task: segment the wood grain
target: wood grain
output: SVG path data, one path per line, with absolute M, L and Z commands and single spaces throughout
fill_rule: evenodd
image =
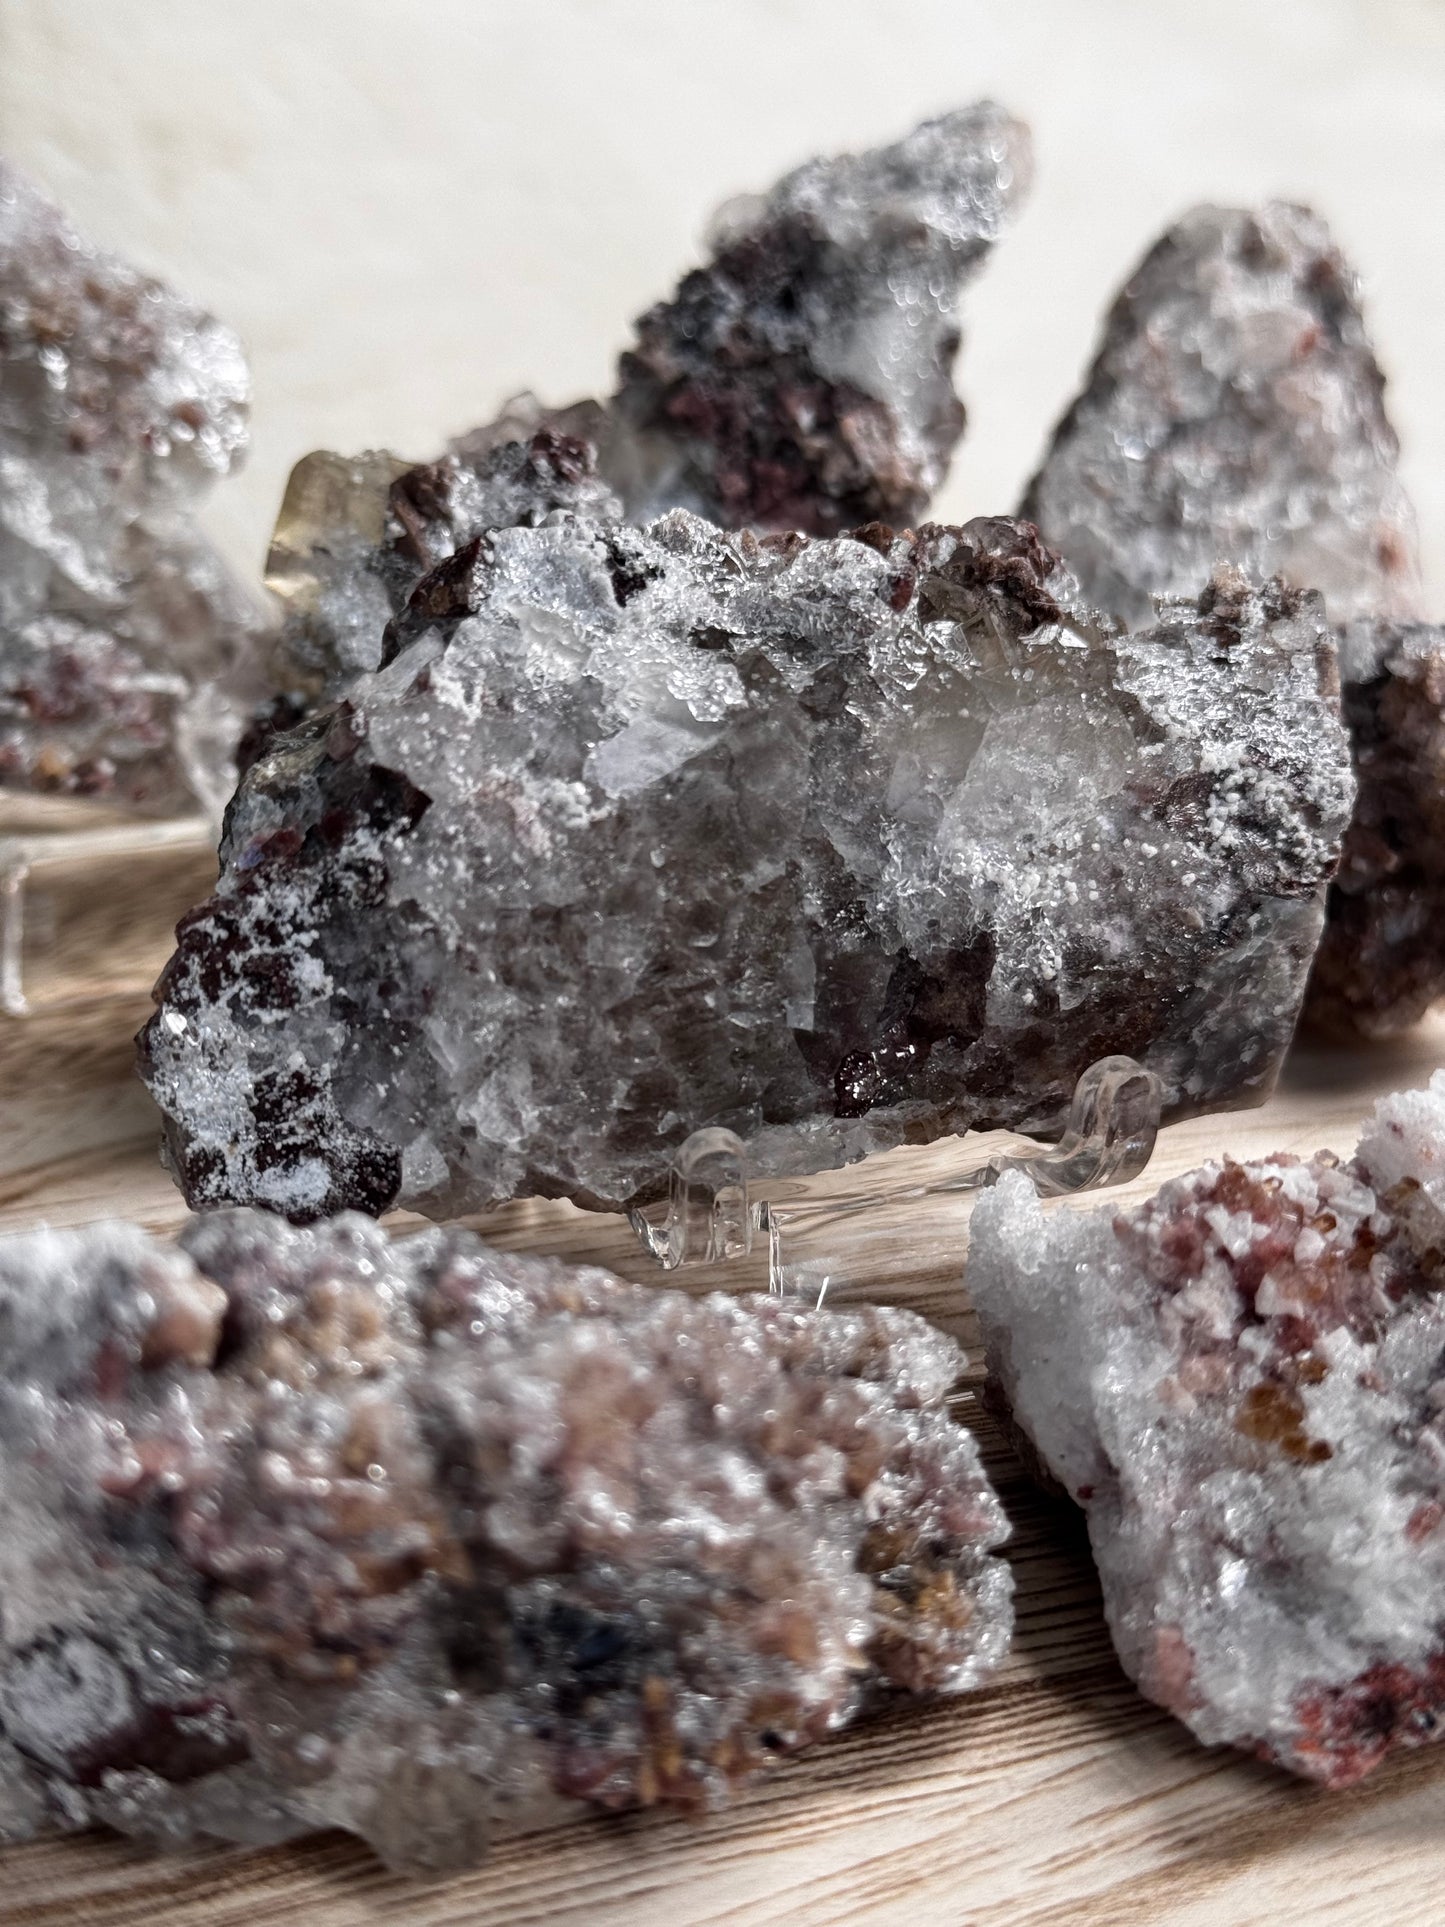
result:
M 1079 1516 L 1036 1490 L 976 1397 L 964 1405 L 1013 1522 L 1019 1622 L 1014 1652 L 990 1688 L 962 1702 L 875 1719 L 787 1764 L 728 1811 L 695 1823 L 657 1814 L 585 1821 L 504 1841 L 476 1873 L 431 1884 L 400 1880 L 340 1835 L 267 1851 L 219 1850 L 156 1858 L 110 1836 L 40 1843 L 4 1853 L 0 1921 L 7 1927 L 360 1927 L 887 1927 L 916 1922 L 996 1927 L 1277 1927 L 1438 1927 L 1445 1912 L 1445 1750 L 1400 1761 L 1349 1793 L 1326 1795 L 1234 1755 L 1208 1751 L 1134 1692 L 1113 1660 Z M 186 1214 L 154 1154 L 154 1117 L 123 1070 L 140 1007 L 125 994 L 52 1018 L 4 1021 L 0 1049 L 0 1229 L 122 1215 L 159 1230 L 173 1229 Z M 1445 1020 L 1372 1050 L 1298 1049 L 1275 1098 L 1257 1111 L 1190 1120 L 1167 1130 L 1148 1174 L 1113 1197 L 1140 1195 L 1211 1155 L 1349 1147 L 1375 1096 L 1423 1079 L 1445 1059 Z M 475 1221 L 499 1245 L 603 1260 L 632 1277 L 656 1278 L 620 1223 L 557 1204 L 523 1203 Z M 976 1336 L 959 1279 L 961 1253 L 905 1221 L 889 1242 L 878 1295 L 914 1306 L 972 1343 Z M 900 1180 L 947 1156 L 935 1149 L 881 1161 Z

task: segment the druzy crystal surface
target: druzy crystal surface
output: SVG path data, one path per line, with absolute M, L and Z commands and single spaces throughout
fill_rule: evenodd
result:
M 1028 187 L 1032 161 L 1027 129 L 987 101 L 924 123 L 891 147 L 807 162 L 764 194 L 729 203 L 714 220 L 709 260 L 638 321 L 636 344 L 622 356 L 612 399 L 552 409 L 521 395 L 493 421 L 460 438 L 440 461 L 416 467 L 381 451 L 350 459 L 321 451 L 297 465 L 284 502 L 267 575 L 287 610 L 274 681 L 299 704 L 344 691 L 354 674 L 380 662 L 383 632 L 429 568 L 489 528 L 542 521 L 553 509 L 642 523 L 679 506 L 726 527 L 830 533 L 876 520 L 915 523 L 943 479 L 965 415 L 952 387 L 961 291 L 978 272 Z
M 1133 1211 L 1045 1214 L 1026 1179 L 1007 1176 L 972 1216 L 968 1279 L 997 1379 L 1044 1466 L 1084 1508 L 1116 1648 L 1138 1685 L 1209 1743 L 1232 1743 L 1335 1788 L 1360 1779 L 1393 1748 L 1423 1745 L 1445 1732 L 1445 1073 L 1429 1089 L 1384 1100 L 1349 1163 L 1327 1155 L 1205 1165 Z
M 246 777 L 229 814 L 218 895 L 184 922 L 141 1047 L 144 1073 L 165 1115 L 170 1161 L 192 1204 L 262 1203 L 298 1218 L 405 1201 L 437 1216 L 527 1192 L 616 1205 L 658 1195 L 670 1153 L 703 1124 L 737 1131 L 761 1172 L 811 1170 L 982 1124 L 1061 1129 L 1079 1074 L 1103 1056 L 1129 1054 L 1159 1074 L 1169 1111 L 1249 1101 L 1265 1094 L 1294 1025 L 1352 793 L 1329 644 L 1316 599 L 1220 575 L 1199 601 L 1166 604 L 1153 631 L 1124 636 L 1079 606 L 1068 575 L 1027 526 L 1000 520 L 830 539 L 726 533 L 680 511 L 643 530 L 573 519 L 495 532 L 422 585 L 393 659 L 342 703 L 275 741 Z
M 495 1829 L 592 1805 L 712 1807 L 769 1763 L 895 1694 L 957 1694 L 973 1687 L 1003 1658 L 1012 1628 L 1009 1570 L 992 1552 L 1008 1531 L 973 1444 L 943 1403 L 963 1363 L 954 1343 L 903 1311 L 797 1312 L 766 1298 L 691 1298 L 487 1249 L 469 1232 L 440 1230 L 397 1243 L 357 1216 L 298 1232 L 259 1212 L 194 1221 L 175 1249 L 122 1224 L 0 1242 L 0 1839 L 101 1822 L 165 1845 L 197 1836 L 262 1843 L 318 1828 L 348 1828 L 400 1867 L 441 1867 L 479 1859 Z
M 1118 295 L 1083 390 L 1061 422 L 1021 510 L 1075 568 L 1088 599 L 1133 625 L 1149 621 L 1155 594 L 1196 594 L 1218 562 L 1235 564 L 1256 580 L 1279 574 L 1292 586 L 1322 592 L 1330 620 L 1414 615 L 1417 567 L 1413 516 L 1396 475 L 1398 444 L 1383 405 L 1384 381 L 1362 319 L 1357 279 L 1317 215 L 1275 201 L 1255 210 L 1197 207 L 1155 244 Z
M 189 302 L 86 242 L 29 182 L 0 161 L 0 784 L 87 796 L 153 813 L 220 804 L 229 790 L 235 739 L 249 694 L 262 617 L 194 526 L 193 511 L 210 484 L 230 469 L 245 446 L 249 382 L 241 347 L 232 333 Z
M 1329 894 L 1327 923 L 1308 994 L 1307 1013 L 1322 1027 L 1347 1034 L 1381 1035 L 1407 1028 L 1445 994 L 1445 629 L 1435 625 L 1361 621 L 1347 626 L 1339 643 L 1344 709 L 1360 789 L 1339 872 Z

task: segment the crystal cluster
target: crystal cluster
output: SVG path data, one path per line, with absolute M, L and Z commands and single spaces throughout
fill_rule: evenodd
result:
M 1008 1531 L 971 1439 L 944 1406 L 963 1360 L 952 1342 L 904 1311 L 804 1314 L 762 1297 L 694 1299 L 488 1249 L 466 1231 L 435 1231 L 396 1244 L 356 1216 L 298 1232 L 259 1212 L 193 1221 L 176 1250 L 122 1224 L 0 1242 L 0 1839 L 103 1822 L 164 1845 L 196 1836 L 262 1843 L 329 1826 L 360 1833 L 392 1864 L 425 1869 L 478 1859 L 498 1826 L 592 1805 L 713 1807 L 775 1758 L 822 1736 L 890 1694 L 961 1694 L 999 1663 L 1011 1636 L 1011 1579 L 993 1551 Z
M 1314 214 L 1276 202 L 1256 211 L 1198 208 L 1159 240 L 1117 298 L 1086 386 L 1060 424 L 1022 510 L 1067 557 L 1091 599 L 1130 623 L 1148 622 L 1156 594 L 1192 592 L 1220 561 L 1323 593 L 1331 621 L 1346 626 L 1341 661 L 1346 716 L 1361 792 L 1308 1006 L 1312 1019 L 1333 1030 L 1376 1034 L 1412 1024 L 1445 988 L 1445 938 L 1441 938 L 1442 700 L 1441 631 L 1400 623 L 1415 612 L 1418 570 L 1413 516 L 1396 474 L 1398 444 L 1384 408 L 1384 380 L 1365 331 L 1356 277 Z
M 1359 1780 L 1393 1748 L 1417 1746 L 1445 1734 L 1445 1072 L 1426 1090 L 1384 1100 L 1348 1164 L 1327 1155 L 1205 1165 L 1133 1211 L 1045 1214 L 1026 1179 L 1007 1176 L 972 1217 L 968 1280 L 997 1380 L 1043 1465 L 1085 1509 L 1114 1639 L 1126 1671 L 1206 1742 L 1235 1744 L 1335 1788 Z
M 1199 600 L 1166 603 L 1153 630 L 1125 636 L 1078 605 L 1069 576 L 1026 525 L 997 521 L 832 539 L 726 533 L 680 511 L 644 530 L 575 520 L 497 531 L 422 584 L 393 658 L 342 704 L 272 742 L 231 805 L 218 895 L 184 922 L 142 1045 L 143 1071 L 165 1115 L 170 1161 L 192 1204 L 260 1203 L 299 1219 L 405 1201 L 437 1216 L 522 1193 L 614 1205 L 655 1196 L 670 1152 L 704 1123 L 738 1131 L 763 1171 L 809 1170 L 981 1124 L 1059 1128 L 1080 1073 L 1102 1056 L 1128 1053 L 1159 1074 L 1170 1111 L 1253 1100 L 1267 1091 L 1294 1024 L 1353 792 L 1318 599 L 1220 574 Z
M 622 356 L 615 396 L 551 411 L 523 396 L 435 463 L 414 469 L 393 455 L 311 455 L 295 471 L 282 511 L 267 578 L 288 608 L 275 679 L 295 705 L 343 692 L 357 672 L 378 665 L 384 629 L 429 568 L 489 528 L 539 522 L 555 509 L 642 522 L 680 506 L 725 527 L 830 533 L 875 520 L 915 523 L 942 481 L 965 418 L 950 381 L 959 341 L 959 295 L 986 259 L 1028 186 L 1032 157 L 1026 128 L 987 101 L 923 124 L 888 148 L 808 162 L 763 195 L 728 204 L 714 222 L 711 259 L 637 322 L 637 344 Z
M 335 696 L 382 662 L 386 628 L 433 568 L 492 528 L 537 524 L 558 508 L 605 521 L 621 517 L 621 502 L 596 476 L 596 448 L 590 441 L 546 427 L 465 455 L 455 450 L 431 465 L 413 466 L 383 451 L 347 458 L 321 450 L 302 459 L 289 478 L 268 561 L 267 586 L 280 598 L 284 612 L 278 674 L 299 715 L 307 701 Z
M 1020 511 L 1070 560 L 1090 601 L 1133 625 L 1150 621 L 1155 595 L 1197 593 L 1218 562 L 1231 562 L 1259 581 L 1277 574 L 1294 587 L 1321 591 L 1332 621 L 1413 614 L 1417 568 L 1413 517 L 1396 474 L 1398 444 L 1383 405 L 1384 382 L 1361 317 L 1356 276 L 1308 209 L 1271 202 L 1256 211 L 1198 207 L 1164 235 L 1134 271 L 1107 318 L 1099 351 L 1083 390 L 1060 423 Z
M 1445 993 L 1445 631 L 1440 626 L 1361 621 L 1345 628 L 1340 648 L 1345 720 L 1353 747 L 1359 794 L 1340 869 L 1329 894 L 1327 922 L 1305 1006 L 1312 1022 L 1337 1033 L 1377 1036 L 1408 1027 Z
M 949 378 L 959 343 L 958 293 L 983 263 L 1029 183 L 1032 157 L 1026 129 L 990 102 L 922 124 L 896 146 L 808 163 L 782 180 L 764 200 L 729 203 L 713 224 L 711 261 L 683 279 L 674 298 L 640 317 L 635 348 L 623 355 L 614 407 L 622 444 L 611 457 L 639 517 L 682 505 L 728 527 L 782 528 L 827 535 L 872 520 L 913 523 L 941 483 L 965 418 Z
M 261 616 L 193 525 L 192 514 L 205 489 L 235 463 L 246 441 L 248 375 L 239 344 L 228 330 L 185 300 L 83 241 L 34 187 L 0 161 L 0 784 L 96 798 L 151 813 L 220 805 L 229 791 L 238 723 L 251 699 Z

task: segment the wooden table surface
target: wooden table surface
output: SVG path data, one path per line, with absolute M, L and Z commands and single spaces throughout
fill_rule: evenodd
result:
M 789 1762 L 729 1810 L 696 1823 L 662 1814 L 582 1821 L 504 1841 L 478 1871 L 426 1884 L 388 1875 L 360 1845 L 336 1834 L 269 1851 L 211 1850 L 158 1858 L 114 1837 L 90 1836 L 30 1845 L 0 1855 L 0 1922 L 6 1927 L 271 1927 L 501 1927 L 501 1923 L 548 1923 L 548 1927 L 923 1927 L 1132 1927 L 1277 1927 L 1438 1927 L 1445 1918 L 1445 1747 L 1399 1760 L 1350 1792 L 1327 1795 L 1232 1754 L 1206 1750 L 1134 1691 L 1114 1662 L 1078 1514 L 1038 1493 L 976 1401 L 965 1406 L 1016 1531 L 1009 1550 L 1019 1593 L 1015 1650 L 988 1689 L 957 1702 L 875 1718 Z M 156 1160 L 154 1119 L 127 1073 L 129 1037 L 147 1002 L 131 979 L 111 994 L 0 1021 L 0 1230 L 121 1215 L 161 1230 L 177 1226 L 185 1210 Z M 1139 1196 L 1212 1154 L 1349 1148 L 1374 1097 L 1423 1080 L 1445 1060 L 1445 1020 L 1435 1019 L 1409 1037 L 1369 1050 L 1297 1049 L 1276 1096 L 1260 1110 L 1192 1120 L 1167 1130 L 1146 1177 L 1109 1197 Z M 597 1258 L 634 1277 L 655 1277 L 619 1223 L 556 1204 L 518 1204 L 478 1222 L 501 1245 Z M 915 1307 L 977 1347 L 955 1260 L 906 1223 L 893 1242 L 878 1296 Z M 899 1177 L 926 1154 L 897 1153 L 887 1163 Z

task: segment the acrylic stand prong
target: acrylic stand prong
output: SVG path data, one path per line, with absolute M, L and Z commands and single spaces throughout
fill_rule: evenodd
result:
M 1075 1088 L 1066 1131 L 1055 1145 L 1016 1139 L 1017 1147 L 1000 1151 L 988 1138 L 961 1138 L 946 1173 L 925 1183 L 826 1195 L 789 1183 L 774 1197 L 752 1198 L 746 1148 L 733 1133 L 709 1128 L 689 1137 L 671 1162 L 667 1205 L 658 1219 L 634 1208 L 630 1220 L 644 1246 L 666 1269 L 739 1260 L 765 1239 L 769 1292 L 815 1306 L 838 1296 L 844 1281 L 838 1255 L 845 1248 L 854 1264 L 860 1248 L 874 1252 L 880 1276 L 887 1264 L 887 1246 L 899 1237 L 900 1221 L 925 1213 L 926 1242 L 938 1242 L 942 1262 L 948 1262 L 978 1194 L 1008 1170 L 1023 1170 L 1045 1197 L 1123 1183 L 1143 1170 L 1152 1154 L 1160 1119 L 1161 1087 L 1156 1075 L 1126 1056 L 1099 1060 L 1084 1072 Z
M 711 1128 L 693 1132 L 675 1155 L 669 1168 L 669 1193 L 664 1217 L 657 1224 L 636 1206 L 629 1212 L 630 1223 L 646 1249 L 669 1271 L 684 1265 L 718 1263 L 750 1252 L 753 1227 L 748 1188 L 747 1155 L 744 1144 L 730 1131 Z
M 1072 1099 L 1068 1123 L 1060 1142 L 1020 1156 L 1005 1154 L 992 1161 L 979 1183 L 993 1183 L 1004 1170 L 1021 1169 L 1032 1178 L 1041 1196 L 1048 1197 L 1127 1182 L 1145 1169 L 1153 1153 L 1160 1122 L 1162 1095 L 1159 1077 L 1128 1056 L 1112 1056 L 1097 1061 L 1080 1076 Z

